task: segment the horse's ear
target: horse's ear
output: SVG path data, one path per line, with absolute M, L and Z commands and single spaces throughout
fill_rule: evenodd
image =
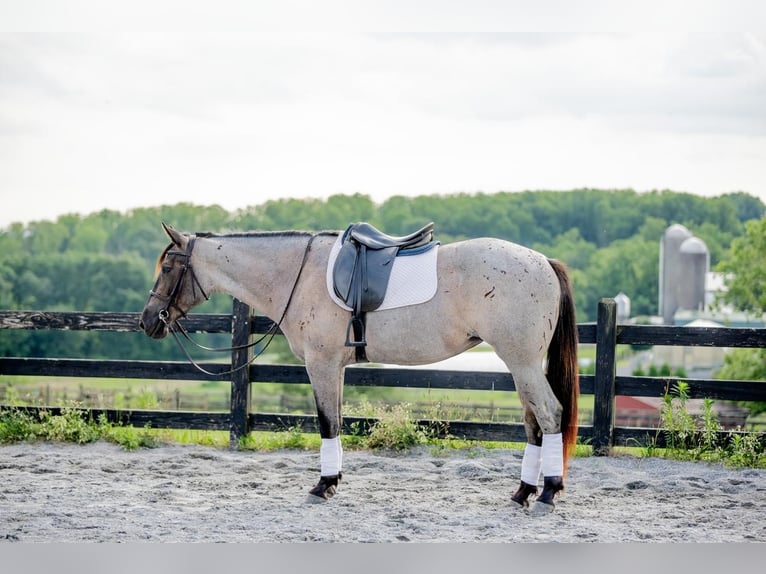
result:
M 176 246 L 182 247 L 183 239 L 183 235 L 172 227 L 172 226 L 162 222 L 162 226 L 165 232 L 171 240 Z

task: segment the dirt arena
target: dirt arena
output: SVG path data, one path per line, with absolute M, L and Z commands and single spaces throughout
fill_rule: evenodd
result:
M 538 516 L 513 508 L 508 500 L 517 487 L 522 453 L 516 450 L 469 450 L 438 455 L 425 448 L 402 454 L 350 451 L 344 454 L 344 479 L 338 494 L 329 504 L 305 504 L 307 491 L 318 479 L 318 452 L 286 451 L 271 453 L 239 452 L 208 447 L 171 445 L 130 452 L 112 444 L 101 442 L 87 445 L 28 443 L 0 446 L 0 542 L 154 541 L 159 542 L 472 542 L 766 542 L 766 470 L 730 469 L 718 465 L 626 457 L 573 459 L 565 491 L 552 514 Z

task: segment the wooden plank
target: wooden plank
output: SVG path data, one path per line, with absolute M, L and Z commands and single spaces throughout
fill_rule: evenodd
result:
M 437 430 L 436 436 L 443 438 L 449 436 L 462 439 L 507 442 L 526 442 L 526 435 L 523 424 L 517 423 L 488 423 L 457 421 L 423 421 L 423 423 L 429 424 Z
M 577 325 L 578 329 L 578 340 L 580 344 L 596 344 L 596 339 L 597 327 L 596 323 L 582 323 Z
M 658 448 L 664 448 L 667 446 L 665 429 L 659 429 L 647 427 L 637 428 L 629 428 L 617 427 L 615 430 L 615 444 L 623 446 L 634 447 L 644 447 L 652 445 Z M 733 440 L 734 436 L 743 436 L 756 434 L 762 437 L 764 433 L 755 433 L 747 431 L 729 431 L 727 430 L 716 433 L 719 444 L 726 444 Z
M 265 334 L 270 332 L 275 325 L 273 321 L 269 318 L 264 316 L 252 316 L 250 324 L 251 326 L 251 334 Z M 277 329 L 276 334 L 278 335 L 282 335 L 281 329 Z
M 182 320 L 182 324 L 188 332 L 207 333 L 231 333 L 231 326 L 232 316 L 227 314 L 191 314 Z
M 591 375 L 579 374 L 579 382 L 580 394 L 594 394 L 595 376 Z
M 703 379 L 620 376 L 616 379 L 616 391 L 617 395 L 636 396 L 660 397 L 672 390 L 680 380 L 688 384 L 690 398 L 706 398 L 722 400 L 751 401 L 757 401 L 766 402 L 766 381 L 744 381 Z
M 450 371 L 434 369 L 392 368 L 381 368 L 349 367 L 345 373 L 345 383 L 357 386 L 373 386 L 411 388 L 431 388 L 515 391 L 515 386 L 512 375 L 505 372 L 480 372 Z
M 617 344 L 720 347 L 733 347 L 762 348 L 766 347 L 766 329 L 747 328 L 655 326 L 639 325 L 620 325 L 618 329 Z
M 257 362 L 249 367 L 249 378 L 252 383 L 256 384 L 259 382 L 270 383 L 272 382 L 279 383 L 309 384 L 308 374 L 304 366 L 300 365 L 268 364 L 261 364 Z
M 103 414 L 109 422 L 133 426 L 141 429 L 147 425 L 153 428 L 187 429 L 208 430 L 229 430 L 229 413 L 192 412 L 186 411 L 123 410 L 111 409 L 74 409 L 89 413 L 90 418 L 97 420 Z M 55 416 L 62 414 L 64 408 L 56 406 L 27 406 L 13 408 L 33 414 L 37 414 L 43 411 Z M 69 408 L 65 410 L 73 410 Z
M 140 317 L 140 313 L 122 313 L 100 312 L 85 313 L 69 312 L 35 311 L 0 311 L 0 329 L 27 330 L 99 331 L 134 332 L 140 331 L 138 324 Z M 190 315 L 181 322 L 189 332 L 222 333 L 231 333 L 231 316 L 219 314 L 197 314 Z
M 450 436 L 472 440 L 486 440 L 508 442 L 526 442 L 526 436 L 523 425 L 514 423 L 487 423 L 458 421 L 440 422 L 435 426 L 440 429 L 436 436 Z M 299 415 L 252 413 L 249 422 L 251 430 L 278 431 L 299 428 L 304 432 L 318 432 L 317 417 L 313 415 Z M 372 418 L 344 417 L 343 424 L 344 433 L 349 434 L 356 429 L 368 429 L 379 420 Z M 415 422 L 425 428 L 434 428 L 434 421 L 426 420 L 420 420 Z
M 85 359 L 63 359 L 0 357 L 0 375 L 56 376 L 61 377 L 88 377 L 142 379 L 205 380 L 230 380 L 229 375 L 225 373 L 231 367 L 227 364 L 215 363 L 201 363 L 202 367 L 211 372 L 224 372 L 214 377 L 200 372 L 194 366 L 187 362 L 133 361 Z
M 594 382 L 593 449 L 595 456 L 609 455 L 613 440 L 615 391 L 615 361 L 616 321 L 617 305 L 613 299 L 600 299 L 598 306 L 598 322 L 596 364 L 596 372 Z
M 101 330 L 125 332 L 138 330 L 138 325 L 140 314 L 134 313 L 87 313 L 36 311 L 0 311 L 0 329 L 49 330 Z
M 248 427 L 252 431 L 267 431 L 271 432 L 280 431 L 286 431 L 296 428 L 300 428 L 302 432 L 311 433 L 319 433 L 318 428 L 317 417 L 313 415 L 280 414 L 262 413 L 249 413 Z
M 348 367 L 345 372 L 344 384 L 351 386 L 378 386 L 383 387 L 465 389 L 480 390 L 513 391 L 515 387 L 512 376 L 508 373 L 497 372 L 448 371 L 436 369 L 392 368 Z M 250 367 L 251 381 L 264 382 L 293 383 L 304 384 L 309 382 L 307 371 L 302 365 L 281 365 L 255 364 Z
M 522 424 L 514 423 L 488 423 L 464 421 L 439 421 L 419 420 L 418 424 L 425 428 L 434 428 L 441 429 L 435 434 L 443 438 L 448 435 L 469 440 L 482 440 L 504 442 L 526 442 L 526 434 Z M 313 415 L 298 415 L 255 413 L 251 413 L 249 423 L 251 430 L 276 431 L 283 431 L 298 428 L 307 433 L 318 433 L 317 417 Z M 375 418 L 343 417 L 343 434 L 350 434 L 358 430 L 367 435 L 369 430 L 379 419 Z M 582 442 L 592 438 L 592 428 L 587 426 L 579 428 L 579 436 Z
M 644 447 L 656 440 L 657 446 L 661 448 L 665 446 L 664 436 L 656 428 L 644 427 L 627 428 L 619 427 L 614 428 L 614 444 L 619 446 L 640 447 Z

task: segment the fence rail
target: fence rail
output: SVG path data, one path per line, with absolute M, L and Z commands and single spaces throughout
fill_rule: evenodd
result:
M 230 368 L 246 364 L 250 351 L 232 351 L 231 363 L 200 363 L 204 369 L 216 374 L 206 375 L 187 362 L 8 357 L 0 357 L 0 375 L 18 375 L 136 379 L 207 380 L 230 381 L 230 410 L 225 413 L 145 410 L 89 409 L 94 416 L 105 415 L 110 421 L 138 425 L 150 424 L 155 428 L 189 428 L 207 430 L 229 430 L 232 447 L 251 430 L 269 430 L 297 426 L 307 431 L 317 431 L 316 416 L 250 412 L 252 385 L 261 382 L 308 384 L 308 377 L 304 366 L 253 364 L 229 375 Z M 616 376 L 616 345 L 651 345 L 766 348 L 766 329 L 617 325 L 615 300 L 603 299 L 599 302 L 597 322 L 578 325 L 580 343 L 596 344 L 595 375 L 580 375 L 580 394 L 594 394 L 593 425 L 580 427 L 580 439 L 591 443 L 596 454 L 608 454 L 612 446 L 619 444 L 644 444 L 656 438 L 662 445 L 662 436 L 656 428 L 615 426 L 615 400 L 618 395 L 653 397 L 662 397 L 679 379 L 671 377 Z M 425 369 L 348 367 L 344 385 L 441 389 L 461 389 L 515 391 L 513 377 L 508 373 Z M 133 313 L 93 313 L 26 311 L 0 311 L 0 329 L 133 332 L 138 330 L 138 315 Z M 234 299 L 231 314 L 201 314 L 188 316 L 185 326 L 190 333 L 231 333 L 233 347 L 246 343 L 252 335 L 266 333 L 273 324 L 268 318 L 252 316 L 250 307 Z M 766 381 L 734 381 L 685 378 L 691 398 L 766 402 Z M 526 441 L 523 424 L 490 422 L 438 421 L 437 427 L 451 435 L 480 440 Z M 355 417 L 344 417 L 345 430 L 372 424 L 374 420 Z M 47 406 L 40 407 L 55 412 L 61 407 Z

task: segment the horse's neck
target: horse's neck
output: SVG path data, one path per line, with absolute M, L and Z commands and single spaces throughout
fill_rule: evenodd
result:
M 254 234 L 243 236 L 230 236 L 210 237 L 198 242 L 199 255 L 212 291 L 228 293 L 277 321 L 283 311 L 298 273 L 309 238 L 309 234 Z

